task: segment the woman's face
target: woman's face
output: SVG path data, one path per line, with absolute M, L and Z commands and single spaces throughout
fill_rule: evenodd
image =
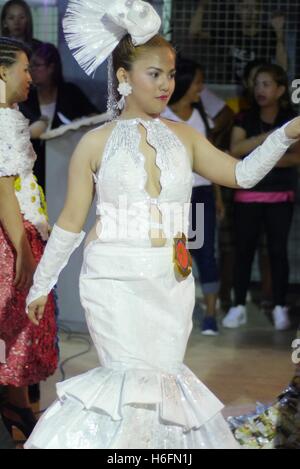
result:
M 166 107 L 175 88 L 175 56 L 172 50 L 167 47 L 155 48 L 149 49 L 149 53 L 141 55 L 134 63 L 130 72 L 127 72 L 127 81 L 132 86 L 133 90 L 132 94 L 127 98 L 128 107 L 136 112 L 140 112 L 152 115 L 158 115 L 162 113 Z
M 204 76 L 202 71 L 201 70 L 197 70 L 194 78 L 193 81 L 184 98 L 190 102 L 188 103 L 194 104 L 199 102 L 200 98 L 200 94 L 202 91 L 204 87 Z
M 9 105 L 22 102 L 27 100 L 30 88 L 32 81 L 31 76 L 29 70 L 29 63 L 27 55 L 23 52 L 19 52 L 18 57 L 16 63 L 9 67 L 5 67 L 4 77 L 3 77 L 6 84 L 6 91 L 7 101 Z
M 4 22 L 4 26 L 9 30 L 9 36 L 17 39 L 19 38 L 21 39 L 26 35 L 27 21 L 26 13 L 22 7 L 18 5 L 12 5 L 8 10 Z
M 254 95 L 256 101 L 260 107 L 267 107 L 276 104 L 285 91 L 285 86 L 279 86 L 270 74 L 263 72 L 257 75 L 255 79 L 254 88 Z
M 261 8 L 259 2 L 256 0 L 243 0 L 238 2 L 238 12 L 240 16 L 242 22 L 248 26 L 255 25 L 258 20 L 259 22 L 261 12 Z
M 54 69 L 54 65 L 52 64 L 46 64 L 45 60 L 34 53 L 31 59 L 30 66 L 33 81 L 36 86 L 39 86 L 48 85 L 52 80 Z

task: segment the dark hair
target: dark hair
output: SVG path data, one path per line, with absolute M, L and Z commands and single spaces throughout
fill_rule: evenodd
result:
M 116 74 L 119 68 L 123 67 L 125 70 L 130 71 L 134 62 L 141 56 L 146 53 L 152 48 L 156 48 L 167 47 L 176 55 L 175 49 L 173 47 L 164 37 L 160 35 L 156 35 L 143 45 L 135 46 L 132 41 L 131 37 L 128 33 L 119 43 L 113 52 L 112 57 L 112 64 L 114 73 L 113 82 L 111 85 L 113 88 L 113 94 L 117 100 L 119 95 L 117 89 L 118 85 L 117 81 Z
M 17 40 L 4 37 L 0 37 L 0 66 L 3 65 L 9 67 L 13 65 L 17 62 L 18 58 L 18 53 L 23 52 L 27 55 L 28 59 L 30 58 L 30 54 L 31 52 L 27 45 L 22 42 Z
M 9 8 L 13 6 L 20 6 L 24 11 L 26 18 L 27 22 L 24 40 L 26 42 L 31 43 L 33 38 L 33 21 L 30 6 L 23 0 L 10 0 L 2 7 L 1 18 L 1 35 L 9 37 L 10 35 L 9 31 L 5 24 L 5 20 L 8 14 Z
M 204 70 L 203 66 L 189 59 L 178 58 L 176 65 L 176 79 L 174 92 L 169 102 L 169 106 L 170 105 L 174 104 L 181 100 L 184 95 L 186 94 L 195 78 L 197 71 L 201 71 L 204 77 Z M 211 131 L 207 114 L 200 98 L 198 103 L 193 104 L 193 106 L 199 113 L 203 121 L 206 131 L 207 138 L 211 136 Z
M 142 55 L 147 52 L 148 49 L 152 48 L 163 47 L 167 47 L 171 49 L 176 55 L 175 50 L 171 44 L 161 35 L 156 35 L 143 45 L 135 46 L 132 41 L 131 37 L 128 33 L 119 43 L 113 52 L 113 66 L 115 74 L 121 66 L 128 71 L 130 71 L 135 60 Z
M 251 61 L 247 63 L 244 69 L 243 74 L 243 78 L 244 82 L 248 82 L 248 80 L 250 76 L 253 69 L 256 68 L 261 67 L 268 64 L 267 61 L 259 58 L 256 59 Z
M 56 86 L 60 85 L 64 80 L 63 76 L 62 63 L 59 51 L 53 44 L 48 43 L 44 43 L 38 47 L 34 52 L 33 56 L 42 59 L 45 63 L 48 66 L 52 64 L 54 65 L 53 82 Z
M 289 85 L 287 73 L 285 71 L 282 67 L 276 64 L 266 64 L 259 68 L 255 76 L 255 81 L 260 73 L 264 73 L 269 74 L 278 86 L 282 86 L 285 87 L 285 91 L 279 99 L 279 105 L 281 109 L 292 110 L 293 108 L 289 92 Z
M 204 75 L 204 68 L 199 64 L 191 60 L 179 58 L 176 65 L 176 82 L 174 92 L 169 102 L 170 106 L 171 105 L 179 101 L 186 94 L 190 87 L 196 75 L 197 71 L 201 71 Z

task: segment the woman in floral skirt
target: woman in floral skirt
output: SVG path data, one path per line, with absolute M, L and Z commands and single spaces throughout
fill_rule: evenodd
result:
M 32 171 L 36 156 L 30 142 L 30 133 L 28 122 L 18 110 L 16 104 L 27 99 L 31 81 L 29 66 L 28 53 L 24 45 L 18 41 L 0 37 L 0 78 L 2 82 L 2 92 L 0 107 L 0 341 L 5 344 L 5 358 L 0 365 L 0 384 L 6 387 L 7 402 L 1 408 L 2 421 L 11 433 L 13 426 L 17 427 L 28 437 L 36 422 L 29 403 L 27 387 L 46 379 L 56 371 L 57 362 L 55 306 L 53 295 L 49 296 L 44 319 L 37 328 L 29 321 L 25 311 L 25 301 L 36 266 L 42 256 L 49 231 L 44 198 Z

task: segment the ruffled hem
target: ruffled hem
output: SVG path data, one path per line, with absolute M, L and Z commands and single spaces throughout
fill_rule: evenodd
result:
M 69 398 L 79 401 L 84 409 L 107 414 L 115 421 L 122 420 L 125 406 L 152 405 L 157 405 L 161 422 L 183 427 L 183 432 L 199 428 L 211 419 L 222 410 L 224 406 L 192 372 L 187 367 L 183 366 L 178 374 L 161 373 L 155 370 L 131 369 L 124 371 L 120 371 L 104 368 L 98 368 L 79 376 L 57 384 L 57 391 L 59 399 L 63 402 Z
M 105 414 L 84 410 L 78 400 L 68 399 L 63 404 L 57 400 L 39 421 L 32 435 L 25 445 L 25 449 L 141 449 L 161 449 L 165 450 L 174 449 L 188 450 L 195 449 L 240 449 L 222 415 L 219 413 L 199 429 L 186 432 L 180 426 L 163 424 L 159 420 L 157 406 L 143 405 L 125 406 L 123 410 L 123 420 L 115 421 Z
M 119 371 L 105 368 L 98 368 L 87 373 L 58 384 L 57 388 L 60 399 L 55 402 L 40 419 L 33 433 L 25 445 L 25 449 L 202 449 L 240 449 L 220 411 L 224 405 L 183 365 L 177 374 L 162 373 L 154 370 L 131 369 Z

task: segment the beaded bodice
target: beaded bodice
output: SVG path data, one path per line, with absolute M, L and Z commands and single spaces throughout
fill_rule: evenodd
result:
M 124 241 L 143 240 L 143 244 L 149 244 L 149 229 L 160 227 L 167 238 L 172 238 L 179 232 L 188 233 L 189 205 L 192 187 L 192 171 L 190 159 L 183 144 L 164 122 L 158 118 L 151 120 L 134 119 L 124 120 L 117 120 L 114 128 L 106 144 L 100 168 L 95 178 L 97 193 L 97 214 L 101 220 L 101 233 L 99 237 L 104 241 L 120 240 Z M 147 142 L 156 152 L 156 164 L 160 171 L 160 181 L 161 191 L 158 197 L 152 198 L 146 189 L 148 174 L 145 168 L 145 155 L 140 151 L 141 135 L 139 125 L 145 127 Z M 155 206 L 161 214 L 161 226 L 152 221 L 151 206 Z

